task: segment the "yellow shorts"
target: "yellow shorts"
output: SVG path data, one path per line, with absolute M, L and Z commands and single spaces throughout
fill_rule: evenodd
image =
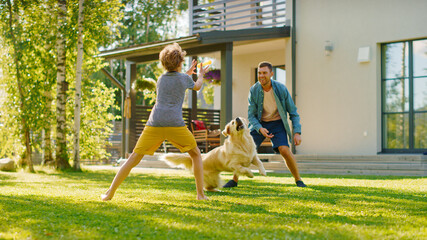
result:
M 141 134 L 133 151 L 139 154 L 146 155 L 146 154 L 151 155 L 157 150 L 164 140 L 168 140 L 171 144 L 177 148 L 182 152 L 186 152 L 198 146 L 192 133 L 191 133 L 186 126 L 180 127 L 158 127 L 146 126 Z

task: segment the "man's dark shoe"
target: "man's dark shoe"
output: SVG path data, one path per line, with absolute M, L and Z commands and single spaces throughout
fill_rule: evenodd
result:
M 304 183 L 303 181 L 300 180 L 296 181 L 297 188 L 298 187 L 307 187 Z
M 233 180 L 231 180 L 227 182 L 223 187 L 224 188 L 226 188 L 237 187 L 238 183 Z

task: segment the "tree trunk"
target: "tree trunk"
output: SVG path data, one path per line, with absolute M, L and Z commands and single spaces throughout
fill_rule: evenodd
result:
M 52 116 L 51 118 L 53 112 L 52 107 L 53 101 L 52 88 L 44 91 L 45 101 L 46 107 L 46 111 L 42 135 L 43 139 L 42 140 L 42 148 L 43 154 L 42 165 L 53 165 L 54 163 L 52 141 Z M 46 83 L 52 83 L 56 80 L 55 78 L 56 72 L 51 66 L 51 64 L 44 64 L 45 80 Z M 44 47 L 46 52 L 54 51 L 55 45 L 49 41 L 47 41 Z M 53 5 L 49 4 L 47 6 L 47 11 L 52 12 L 54 11 Z M 53 37 L 54 32 L 53 31 L 51 36 L 49 37 Z M 54 61 L 54 58 L 48 60 L 50 61 Z
M 146 25 L 146 41 L 144 42 L 148 43 L 149 37 L 149 25 L 150 17 L 149 12 L 147 12 L 146 17 L 146 23 L 145 21 Z
M 29 169 L 30 172 L 35 172 L 33 167 L 32 158 L 32 149 L 31 144 L 30 131 L 28 127 L 26 127 L 25 130 L 25 140 L 26 150 L 27 162 Z
M 78 27 L 78 34 L 77 53 L 76 76 L 75 102 L 74 117 L 74 159 L 73 166 L 75 170 L 80 171 L 80 162 L 79 141 L 80 123 L 81 101 L 81 86 L 82 72 L 83 50 L 83 32 L 84 12 L 83 14 L 84 6 L 84 0 L 79 0 L 79 4 Z
M 68 161 L 68 155 L 66 147 L 66 93 L 68 86 L 66 80 L 66 27 L 67 1 L 65 0 L 58 0 L 58 30 L 56 48 L 57 46 L 57 101 L 56 112 L 57 128 L 56 137 L 57 141 L 56 152 L 56 169 L 62 169 L 71 168 L 71 167 Z
M 30 130 L 25 117 L 25 107 L 24 103 L 25 99 L 22 87 L 20 71 L 20 64 L 21 60 L 20 56 L 19 47 L 17 46 L 21 41 L 17 39 L 15 35 L 13 23 L 13 19 L 18 16 L 14 16 L 12 8 L 12 4 L 10 0 L 7 1 L 9 13 L 9 29 L 12 40 L 14 51 L 14 59 L 16 70 L 16 77 L 19 95 L 20 97 L 20 101 L 21 121 L 23 130 L 25 137 L 24 141 L 26 147 L 25 161 L 29 168 L 30 173 L 34 171 L 31 154 L 31 147 Z
M 50 125 L 51 120 L 48 116 L 45 121 L 48 121 L 43 130 L 44 130 L 44 134 L 43 139 L 44 143 L 43 150 L 44 154 L 42 162 L 42 165 L 51 164 L 53 163 L 52 142 L 51 144 L 51 123 Z M 47 111 L 51 111 L 52 103 L 52 95 L 50 91 L 46 91 L 45 93 L 46 99 L 46 105 Z M 49 76 L 49 70 L 46 75 Z

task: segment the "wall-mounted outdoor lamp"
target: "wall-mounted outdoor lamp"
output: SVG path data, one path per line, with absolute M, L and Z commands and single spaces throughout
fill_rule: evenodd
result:
M 333 45 L 331 41 L 326 41 L 325 44 L 325 48 L 324 46 L 325 52 L 325 56 L 330 56 L 333 50 Z

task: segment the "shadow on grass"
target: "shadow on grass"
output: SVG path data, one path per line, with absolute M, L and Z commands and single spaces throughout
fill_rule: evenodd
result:
M 108 170 L 104 170 L 92 171 L 84 170 L 77 172 L 71 171 L 61 172 L 57 171 L 51 172 L 41 170 L 36 172 L 39 174 L 49 176 L 56 176 L 62 178 L 66 178 L 72 180 L 83 180 L 97 182 L 108 180 L 112 180 L 114 177 L 116 173 L 114 171 Z
M 3 185 L 9 185 L 13 184 L 7 181 L 9 181 L 17 178 L 11 174 L 2 174 L 2 172 L 0 172 L 0 186 Z
M 2 174 L 2 172 L 0 172 L 0 180 L 7 180 L 14 179 L 17 177 L 13 176 L 11 175 L 13 174 Z M 11 172 L 6 172 L 9 173 L 13 173 Z

